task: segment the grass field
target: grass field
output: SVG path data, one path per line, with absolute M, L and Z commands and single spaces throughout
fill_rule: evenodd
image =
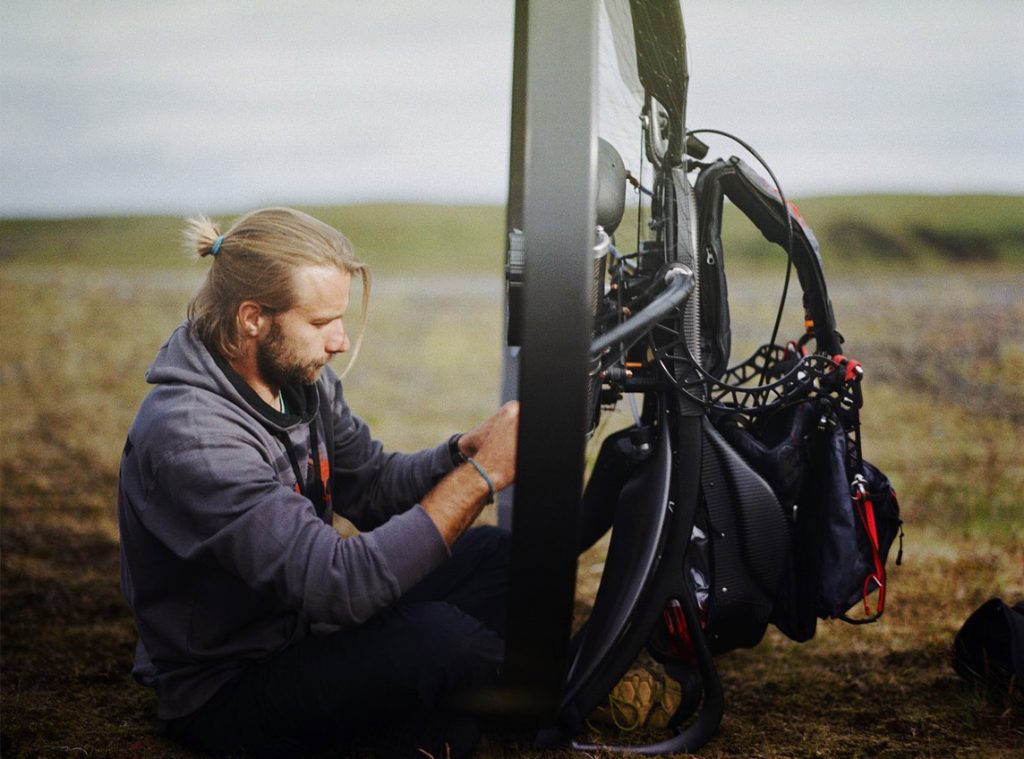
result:
M 1024 298 L 1024 198 L 871 197 L 805 200 L 800 207 L 822 243 L 835 311 L 850 354 L 865 363 L 864 453 L 890 475 L 899 493 L 907 535 L 904 565 L 891 570 L 886 616 L 866 629 L 822 622 L 816 639 L 800 646 L 772 633 L 756 648 L 719 659 L 728 702 L 720 734 L 700 753 L 708 757 L 1017 757 L 1024 742 L 1024 709 L 1019 702 L 991 702 L 957 677 L 948 660 L 953 635 L 970 612 L 990 596 L 1024 600 Z M 2 639 L 0 651 L 0 750 L 4 757 L 70 756 L 189 756 L 155 736 L 154 698 L 129 679 L 135 631 L 119 590 L 115 493 L 118 459 L 126 430 L 146 389 L 143 373 L 164 338 L 179 320 L 207 262 L 190 262 L 178 249 L 180 219 L 0 220 L 0 327 Z M 347 233 L 377 273 L 365 348 L 345 385 L 350 402 L 391 449 L 429 446 L 487 415 L 498 403 L 500 373 L 503 211 L 490 207 L 369 206 L 315 211 Z M 768 337 L 784 267 L 733 219 L 727 235 L 736 358 Z M 479 752 L 482 757 L 564 757 L 568 752 L 536 752 L 513 737 L 499 737 Z M 600 544 L 579 562 L 579 601 L 585 607 L 592 599 L 603 561 Z M 800 329 L 796 295 L 792 294 L 784 334 Z M 607 740 L 634 740 L 605 731 Z

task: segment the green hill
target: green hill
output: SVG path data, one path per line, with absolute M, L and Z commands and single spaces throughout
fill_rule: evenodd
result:
M 808 198 L 797 204 L 818 238 L 827 264 L 865 261 L 921 265 L 940 262 L 1024 262 L 1024 196 L 969 195 L 957 196 L 893 195 L 862 195 Z M 428 272 L 499 273 L 504 260 L 504 208 L 499 206 L 439 206 L 424 204 L 377 204 L 305 209 L 345 232 L 354 243 L 360 256 L 380 272 Z M 193 265 L 179 243 L 182 219 L 168 216 L 32 220 L 0 219 L 0 260 L 124 267 L 130 269 L 157 267 L 179 268 Z M 729 261 L 759 260 L 767 246 L 759 232 L 733 208 L 726 209 L 723 237 Z M 620 248 L 631 249 L 635 221 L 625 220 L 618 233 Z M 218 217 L 225 226 L 232 220 Z

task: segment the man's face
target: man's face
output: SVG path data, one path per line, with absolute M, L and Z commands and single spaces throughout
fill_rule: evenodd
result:
M 336 354 L 346 352 L 351 345 L 344 326 L 343 318 L 348 306 L 352 275 L 333 266 L 303 266 L 295 273 L 295 285 L 299 300 L 293 308 L 270 316 L 270 327 L 257 345 L 257 366 L 263 378 L 270 386 L 278 389 L 291 384 L 310 384 L 316 381 L 323 366 Z

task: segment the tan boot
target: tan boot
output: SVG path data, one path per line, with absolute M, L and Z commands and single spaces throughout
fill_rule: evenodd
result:
M 607 703 L 597 708 L 590 717 L 592 721 L 612 725 L 624 731 L 632 731 L 642 727 L 664 729 L 681 702 L 681 689 L 675 681 L 648 667 L 644 666 L 634 668 L 627 672 L 609 694 Z

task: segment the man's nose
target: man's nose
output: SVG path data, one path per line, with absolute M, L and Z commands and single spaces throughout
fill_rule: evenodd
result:
M 329 353 L 334 354 L 339 353 L 343 353 L 349 350 L 350 346 L 350 342 L 346 330 L 340 325 L 332 331 L 325 346 L 325 350 Z

